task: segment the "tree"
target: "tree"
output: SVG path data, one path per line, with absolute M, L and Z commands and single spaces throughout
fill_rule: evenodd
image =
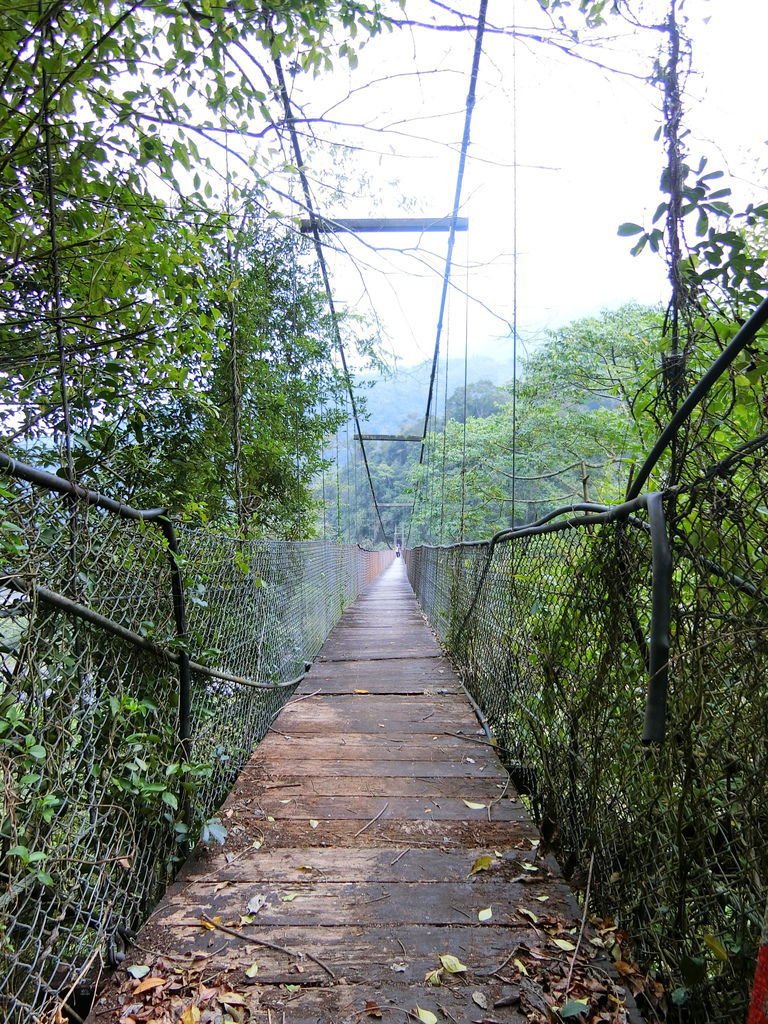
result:
M 486 418 L 469 417 L 465 425 L 450 419 L 444 430 L 439 426 L 430 438 L 426 464 L 412 472 L 412 485 L 421 494 L 414 523 L 415 535 L 426 542 L 487 538 L 502 528 L 529 523 L 553 508 L 582 500 L 615 501 L 622 498 L 630 462 L 639 460 L 656 432 L 655 404 L 663 315 L 659 310 L 632 305 L 581 320 L 551 333 L 543 345 L 523 361 L 514 412 L 511 403 Z
M 263 226 L 271 204 L 263 171 L 269 135 L 279 136 L 281 120 L 268 67 L 273 55 L 289 58 L 294 69 L 316 70 L 355 56 L 348 37 L 379 32 L 385 23 L 381 4 L 344 0 L 299 0 L 263 5 L 258 14 L 234 5 L 125 1 L 110 5 L 87 0 L 76 7 L 48 2 L 40 10 L 13 6 L 0 12 L 0 255 L 3 284 L 0 294 L 0 438 L 23 455 L 98 487 L 120 487 L 126 496 L 166 497 L 178 508 L 191 508 L 196 484 L 212 482 L 183 461 L 205 444 L 219 445 L 204 455 L 218 465 L 219 485 L 205 502 L 206 514 L 239 511 L 245 498 L 265 512 L 256 516 L 258 529 L 274 529 L 278 492 L 292 490 L 289 531 L 306 519 L 308 478 L 317 466 L 321 418 L 311 412 L 323 396 L 332 410 L 339 390 L 317 289 L 301 268 L 300 248 Z M 229 405 L 221 422 L 261 420 L 234 455 L 226 456 L 211 422 Z M 255 364 L 239 367 L 248 403 L 233 413 L 239 399 L 226 386 L 228 345 L 237 337 Z M 222 480 L 250 459 L 248 491 L 233 503 Z M 279 276 L 299 283 L 292 307 L 276 283 Z M 274 325 L 282 318 L 286 345 L 276 347 Z M 261 332 L 262 356 L 244 339 Z M 266 331 L 270 301 L 276 302 L 273 331 Z M 162 454 L 171 470 L 167 480 L 158 469 Z M 335 26 L 341 26 L 347 39 L 334 41 Z M 261 223 L 259 241 L 250 225 Z M 269 246 L 280 252 L 270 263 Z

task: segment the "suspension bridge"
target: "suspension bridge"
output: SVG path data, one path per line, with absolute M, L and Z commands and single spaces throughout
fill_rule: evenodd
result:
M 684 186 L 676 50 L 665 70 L 665 127 L 671 183 L 666 227 L 673 292 L 652 420 L 659 434 L 633 468 L 622 502 L 589 502 L 582 461 L 583 500 L 521 517 L 517 399 L 517 238 L 513 237 L 510 514 L 493 537 L 467 540 L 468 482 L 465 378 L 458 529 L 445 524 L 446 446 L 438 447 L 440 356 L 446 355 L 442 420 L 448 422 L 446 325 L 467 155 L 488 2 L 480 0 L 453 203 L 449 217 L 330 219 L 317 212 L 281 53 L 271 47 L 269 80 L 302 196 L 300 230 L 313 240 L 352 445 L 323 506 L 323 541 L 265 541 L 248 537 L 241 334 L 236 305 L 240 274 L 230 237 L 240 215 L 230 167 L 238 118 L 223 117 L 225 246 L 193 249 L 189 260 L 152 279 L 135 255 L 152 239 L 133 207 L 161 223 L 162 248 L 192 235 L 171 231 L 142 180 L 112 208 L 104 195 L 105 155 L 84 166 L 79 151 L 102 153 L 103 97 L 81 140 L 66 111 L 88 109 L 86 94 L 68 91 L 103 61 L 128 12 L 83 54 L 82 38 L 52 31 L 61 4 L 22 28 L 5 71 L 8 95 L 21 97 L 4 164 L 16 183 L 3 192 L 10 252 L 2 318 L 13 344 L 4 368 L 23 395 L 10 401 L 9 453 L 0 455 L 0 1016 L 10 1024 L 354 1024 L 362 1020 L 547 1024 L 664 1021 L 765 1024 L 768 1019 L 768 800 L 766 534 L 768 487 L 764 343 L 768 309 L 761 276 L 730 236 L 731 264 L 707 269 L 756 311 L 702 330 L 713 361 L 705 368 L 690 325 L 691 362 L 680 347 L 684 321 L 720 305 L 688 306 L 681 282 L 683 193 L 708 225 L 722 193 Z M 120 436 L 141 449 L 144 411 L 145 314 L 155 301 L 161 307 L 149 335 L 167 333 L 179 303 L 196 338 L 212 333 L 212 316 L 186 304 L 206 260 L 220 263 L 228 288 L 206 291 L 201 307 L 224 310 L 214 350 L 186 356 L 212 365 L 206 417 L 225 393 L 231 444 L 216 471 L 233 478 L 220 499 L 229 533 L 176 521 L 164 507 L 137 508 L 76 481 L 103 478 L 84 438 L 122 393 L 100 382 L 136 362 L 131 424 L 120 434 L 121 409 L 100 455 Z M 366 434 L 336 312 L 322 234 L 413 230 L 449 233 L 423 426 L 417 434 Z M 420 469 L 407 501 L 381 502 L 367 444 L 412 441 Z M 104 225 L 75 232 L 82 211 L 97 209 L 127 242 L 101 285 L 77 263 L 82 251 L 104 266 Z M 358 456 L 370 494 L 373 543 L 361 548 L 355 528 Z M 104 297 L 122 286 L 135 268 L 136 323 Z M 31 449 L 49 464 L 60 440 L 61 474 L 21 461 Z M 178 353 L 169 341 L 167 398 L 173 415 Z M 157 167 L 166 174 L 190 153 L 176 142 Z M 137 166 L 158 156 L 140 125 Z M 510 198 L 517 232 L 517 151 L 514 137 Z M 190 79 L 187 50 L 168 74 Z M 658 248 L 663 231 L 655 227 L 636 243 Z M 393 521 L 404 557 L 390 550 Z M 672 4 L 666 30 L 679 43 Z M 336 505 L 335 538 L 324 517 Z

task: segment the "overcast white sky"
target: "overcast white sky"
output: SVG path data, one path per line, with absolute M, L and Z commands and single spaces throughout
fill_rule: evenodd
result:
M 658 181 L 663 155 L 653 136 L 659 122 L 660 94 L 646 83 L 606 72 L 546 47 L 486 36 L 461 213 L 469 217 L 470 231 L 457 239 L 454 283 L 469 289 L 468 332 L 472 351 L 508 355 L 514 268 L 517 259 L 519 338 L 532 345 L 543 330 L 633 299 L 650 303 L 666 299 L 665 267 L 658 256 L 630 257 L 631 240 L 616 237 L 620 222 L 649 220 L 659 201 Z M 360 148 L 335 151 L 319 171 L 315 188 L 319 212 L 327 216 L 448 215 L 452 204 L 473 43 L 471 34 L 406 30 L 374 40 L 361 51 L 359 69 L 314 82 L 295 80 L 294 97 L 308 113 L 368 127 L 317 126 L 319 137 Z M 761 172 L 767 133 L 762 43 L 768 36 L 768 5 L 759 0 L 687 0 L 695 49 L 686 105 L 691 151 L 710 155 L 712 165 L 733 171 L 741 198 L 766 200 Z M 390 349 L 406 364 L 432 356 L 446 236 L 366 235 L 361 240 L 342 236 L 350 255 L 332 254 L 329 261 L 339 304 L 377 318 Z M 659 34 L 636 32 L 617 22 L 621 36 L 595 58 L 645 70 L 662 39 Z M 536 0 L 489 0 L 489 22 L 532 26 L 541 22 Z M 461 294 L 453 291 L 445 339 L 455 353 L 463 349 L 468 310 Z M 347 196 L 334 194 L 322 184 L 331 165 L 345 171 Z M 408 0 L 408 16 L 419 20 L 435 13 L 428 0 Z M 517 253 L 514 249 L 514 138 L 517 158 Z M 464 8 L 475 13 L 477 3 L 464 0 Z

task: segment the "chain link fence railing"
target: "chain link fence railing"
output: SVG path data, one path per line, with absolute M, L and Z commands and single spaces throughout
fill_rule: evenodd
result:
M 491 723 L 517 785 L 530 802 L 546 843 L 554 847 L 566 875 L 583 890 L 593 854 L 590 911 L 615 918 L 638 962 L 667 987 L 666 1006 L 646 1005 L 649 1021 L 664 1009 L 670 1021 L 743 1022 L 760 939 L 768 871 L 768 605 L 764 583 L 768 562 L 768 459 L 763 446 L 748 445 L 684 492 L 669 493 L 664 500 L 671 557 L 668 690 L 664 742 L 643 743 L 643 716 L 660 674 L 653 656 L 654 580 L 652 541 L 648 514 L 637 510 L 613 521 L 588 523 L 599 516 L 571 515 L 552 533 L 526 528 L 499 536 L 498 542 L 407 551 L 409 577 L 428 618 Z
M 107 958 L 114 959 L 125 935 L 137 927 L 198 835 L 221 836 L 224 828 L 212 816 L 250 754 L 347 605 L 391 559 L 392 552 L 371 552 L 319 542 L 245 541 L 182 528 L 175 532 L 157 510 L 143 516 L 87 493 L 7 460 L 0 478 L 0 770 L 4 787 L 0 812 L 0 1016 L 7 1024 L 52 1023 L 73 990 L 94 976 Z

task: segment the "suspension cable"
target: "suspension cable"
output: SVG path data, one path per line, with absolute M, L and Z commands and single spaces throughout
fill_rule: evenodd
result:
M 443 406 L 443 436 L 441 470 L 441 495 L 439 543 L 443 545 L 444 539 L 446 500 L 446 484 L 447 474 L 446 470 L 447 456 L 448 398 L 449 361 L 450 349 L 450 311 L 449 309 L 448 325 L 446 334 L 445 355 L 445 372 Z
M 476 90 L 483 37 L 485 28 L 488 0 L 480 0 L 474 51 L 470 76 L 470 81 L 465 110 L 465 120 L 458 167 L 455 193 L 450 225 L 445 265 L 443 274 L 441 294 L 425 416 L 418 464 L 423 465 L 430 414 L 435 387 L 435 381 L 448 289 L 450 281 L 453 252 L 455 242 L 457 222 L 461 201 L 473 111 L 475 106 Z M 418 495 L 417 487 L 411 512 L 411 524 Z M 410 538 L 411 525 L 409 522 L 408 538 Z
M 517 390 L 518 332 L 518 158 L 517 133 L 517 32 L 513 33 L 512 53 L 512 202 L 513 224 L 512 236 L 513 262 L 512 290 L 513 298 L 512 323 L 512 397 L 511 410 L 512 414 L 511 507 L 511 526 L 515 526 L 515 511 L 518 427 L 517 418 Z M 513 0 L 513 24 L 516 24 L 516 2 Z
M 45 45 L 51 29 L 45 24 L 42 28 L 39 57 L 42 71 L 42 102 L 41 117 L 44 151 L 44 177 L 47 211 L 47 226 L 51 251 L 51 286 L 58 366 L 58 377 L 61 399 L 67 475 L 71 483 L 77 482 L 72 446 L 72 425 L 68 386 L 67 365 L 64 334 L 64 306 L 62 292 L 62 281 L 57 232 L 57 213 L 52 148 L 52 133 L 50 121 L 50 100 L 48 76 L 45 60 Z M 38 17 L 42 23 L 42 2 L 38 1 Z
M 296 165 L 304 196 L 304 200 L 331 317 L 335 341 L 341 358 L 343 374 L 361 450 L 371 494 L 384 541 L 390 549 L 391 543 L 387 536 L 376 494 L 369 463 L 363 440 L 358 410 L 341 334 L 327 266 L 318 228 L 318 219 L 314 206 L 297 133 L 295 118 L 288 91 L 280 55 L 272 54 L 279 87 L 280 96 L 289 132 Z
M 469 329 L 469 254 L 467 245 L 465 303 L 464 342 L 463 383 L 462 444 L 462 451 L 460 480 L 461 484 L 460 507 L 460 525 L 459 532 L 461 541 L 465 541 L 466 527 L 466 472 L 467 450 L 468 386 L 468 363 Z

